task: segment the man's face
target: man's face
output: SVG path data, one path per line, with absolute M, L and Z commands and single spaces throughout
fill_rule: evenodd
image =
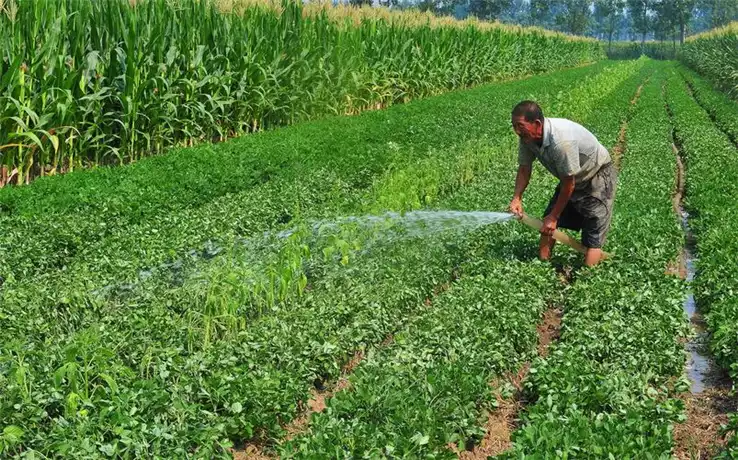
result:
M 540 120 L 535 120 L 531 122 L 526 121 L 524 117 L 520 116 L 521 117 L 513 117 L 512 122 L 513 128 L 515 132 L 520 138 L 523 143 L 527 143 L 540 142 L 543 138 L 543 126 Z

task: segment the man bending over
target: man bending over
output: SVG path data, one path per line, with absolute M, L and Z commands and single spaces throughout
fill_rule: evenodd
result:
M 593 266 L 602 260 L 602 250 L 610 225 L 617 181 L 617 174 L 608 151 L 591 132 L 579 124 L 563 118 L 545 118 L 539 105 L 532 101 L 522 101 L 512 110 L 512 123 L 514 131 L 519 137 L 518 167 L 513 198 L 510 203 L 510 211 L 517 215 L 523 214 L 522 197 L 530 179 L 533 161 L 537 158 L 549 172 L 558 178 L 559 182 L 544 214 L 539 250 L 540 259 L 546 260 L 550 258 L 555 242 L 553 234 L 557 227 L 581 231 L 583 245 L 587 248 L 584 262 L 588 266 Z

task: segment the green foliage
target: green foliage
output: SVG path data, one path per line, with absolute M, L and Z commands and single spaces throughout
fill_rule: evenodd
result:
M 314 384 L 336 380 L 344 363 L 358 351 L 367 352 L 415 318 L 434 289 L 459 275 L 479 273 L 488 258 L 514 259 L 534 244 L 535 234 L 514 224 L 465 235 L 451 230 L 434 235 L 385 240 L 371 228 L 344 225 L 314 235 L 310 222 L 344 214 L 417 209 L 428 205 L 469 209 L 503 209 L 509 197 L 504 190 L 514 171 L 514 136 L 508 122 L 510 108 L 522 97 L 537 98 L 549 112 L 575 116 L 595 110 L 596 101 L 646 67 L 644 60 L 577 69 L 448 95 L 358 116 L 309 123 L 216 145 L 144 160 L 131 167 L 76 173 L 1 192 L 17 207 L 3 219 L 16 231 L 32 231 L 33 225 L 48 225 L 63 234 L 80 234 L 78 251 L 58 253 L 64 267 L 25 265 L 34 271 L 7 278 L 0 307 L 4 346 L 0 354 L 0 382 L 6 390 L 0 397 L 0 418 L 23 430 L 23 436 L 9 447 L 11 455 L 32 449 L 45 455 L 90 456 L 105 454 L 134 457 L 194 455 L 200 457 L 225 456 L 233 443 L 281 437 L 282 425 L 296 416 Z M 199 154 L 213 159 L 219 152 L 231 161 L 222 167 L 207 161 L 191 166 L 198 187 L 169 178 L 172 162 L 188 165 Z M 527 335 L 495 335 L 503 342 L 521 345 L 534 339 L 535 314 L 523 308 L 509 314 L 530 326 Z M 122 200 L 107 184 L 141 184 L 136 175 L 160 179 L 138 190 L 133 203 Z M 256 173 L 264 152 L 272 152 L 280 165 L 254 185 L 236 180 Z M 448 408 L 470 431 L 478 433 L 476 407 Z M 550 280 L 550 268 L 518 263 L 516 270 L 531 270 Z M 262 237 L 264 232 L 298 228 L 289 239 Z M 542 209 L 546 194 L 532 193 L 534 204 Z M 57 201 L 49 201 L 46 186 L 58 187 Z M 30 255 L 20 250 L 13 257 L 20 261 Z M 101 221 L 110 229 L 97 234 Z M 469 373 L 469 386 L 480 379 Z
M 394 335 L 394 344 L 367 357 L 350 378 L 351 391 L 342 392 L 332 399 L 328 411 L 312 417 L 311 434 L 282 446 L 281 455 L 288 457 L 358 456 L 369 457 L 385 455 L 439 458 L 448 457 L 447 443 L 464 443 L 468 440 L 480 440 L 483 435 L 481 406 L 494 410 L 494 400 L 488 383 L 504 372 L 515 372 L 518 365 L 535 353 L 536 338 L 535 325 L 546 306 L 546 293 L 555 289 L 555 273 L 547 265 L 498 260 L 498 251 L 505 250 L 498 237 L 501 232 L 494 232 L 486 237 L 490 247 L 482 249 L 478 262 L 469 276 L 453 284 L 451 288 L 434 299 L 433 305 L 421 313 L 402 330 Z M 514 242 L 503 239 L 508 245 Z
M 679 56 L 680 60 L 704 77 L 711 81 L 735 98 L 738 98 L 738 55 L 735 51 L 738 47 L 738 23 L 732 23 L 731 25 L 692 37 L 684 43 Z
M 661 88 L 668 75 L 667 98 L 689 167 L 689 205 L 696 209 L 701 267 L 695 286 L 701 305 L 709 305 L 708 323 L 714 331 L 713 349 L 726 365 L 738 363 L 731 266 L 733 216 L 722 197 L 731 195 L 735 148 L 690 97 L 671 64 L 642 60 L 601 64 L 435 97 L 353 117 L 335 117 L 143 160 L 132 166 L 74 173 L 2 191 L 2 274 L 9 274 L 0 294 L 0 389 L 0 456 L 225 457 L 248 440 L 288 456 L 323 457 L 369 456 L 452 457 L 447 444 L 479 441 L 486 414 L 497 406 L 488 384 L 532 361 L 525 392 L 528 404 L 510 456 L 666 457 L 672 453 L 672 426 L 683 417 L 683 406 L 674 395 L 685 388 L 683 339 L 690 333 L 682 308 L 686 283 L 663 273 L 685 241 L 671 206 L 675 167 L 671 126 Z M 615 213 L 607 248 L 616 256 L 595 269 L 579 268 L 570 286 L 562 287 L 552 266 L 534 260 L 537 234 L 515 222 L 460 232 L 453 226 L 417 235 L 378 217 L 371 226 L 336 217 L 423 209 L 502 210 L 509 200 L 515 168 L 515 138 L 509 125 L 509 109 L 523 97 L 539 100 L 546 114 L 582 121 L 609 148 L 618 143 L 621 124 L 628 121 Z M 312 391 L 340 379 L 343 367 L 358 354 L 364 357 L 349 379 L 350 387 L 328 401 L 328 410 L 311 418 L 309 432 L 283 443 L 285 425 L 299 415 Z M 564 306 L 562 337 L 546 358 L 536 358 L 536 323 L 551 304 Z M 555 181 L 538 167 L 525 202 L 528 213 L 540 214 Z M 697 97 L 711 106 L 715 120 L 732 120 L 698 78 L 685 72 Z M 554 263 L 572 263 L 572 252 L 559 248 Z M 630 102 L 643 83 L 638 104 Z
M 280 453 L 286 457 L 335 456 L 375 456 L 388 455 L 444 458 L 451 455 L 447 447 L 449 442 L 463 447 L 468 442 L 480 442 L 485 411 L 494 411 L 496 403 L 487 385 L 493 380 L 502 381 L 504 372 L 515 372 L 522 362 L 534 356 L 537 339 L 535 326 L 546 306 L 557 303 L 559 289 L 549 264 L 519 263 L 504 256 L 522 244 L 514 236 L 499 228 L 490 228 L 483 249 L 489 261 L 465 270 L 472 277 L 463 278 L 434 300 L 433 305 L 395 337 L 395 343 L 360 364 L 351 379 L 351 391 L 341 393 L 331 400 L 327 411 L 312 418 L 310 434 L 279 446 Z M 601 117 L 603 113 L 618 120 L 622 106 L 628 107 L 629 95 L 652 69 L 643 61 L 605 71 L 601 76 L 546 105 L 548 113 L 584 120 Z M 478 209 L 491 199 L 502 204 L 509 199 L 505 184 L 510 182 L 510 175 L 490 172 L 484 180 L 459 191 L 448 202 L 448 206 L 458 209 Z M 547 183 L 540 180 L 532 188 L 529 199 L 533 209 L 542 209 L 548 195 L 543 190 Z M 617 138 L 619 123 L 603 125 L 603 131 L 614 131 L 604 141 Z M 602 96 L 606 101 L 622 99 L 622 105 L 603 103 Z M 509 158 L 508 171 L 514 171 L 514 158 Z
M 0 221 L 11 230 L 0 234 L 0 274 L 10 281 L 28 279 L 40 273 L 62 269 L 78 260 L 92 260 L 98 244 L 117 245 L 125 255 L 134 250 L 143 263 L 139 270 L 164 261 L 151 256 L 154 247 L 157 253 L 200 247 L 213 232 L 241 235 L 263 230 L 293 218 L 301 209 L 318 211 L 337 200 L 335 196 L 370 187 L 374 179 L 398 160 L 411 162 L 434 148 L 440 153 L 474 139 L 509 142 L 512 131 L 498 121 L 508 118 L 511 107 L 526 95 L 566 90 L 572 80 L 582 80 L 613 64 L 603 63 L 558 74 L 470 90 L 451 99 L 430 99 L 351 117 L 337 117 L 300 124 L 293 129 L 281 129 L 235 139 L 227 143 L 173 151 L 166 155 L 149 158 L 122 168 L 105 168 L 40 179 L 33 186 L 0 189 Z M 159 245 L 147 244 L 139 250 L 140 240 L 148 241 L 157 238 Z M 428 115 L 434 112 L 444 112 L 444 118 Z
M 654 0 L 626 0 L 629 15 L 631 18 L 633 26 L 633 30 L 642 36 L 641 42 L 645 41 L 645 38 L 651 28 L 651 23 L 652 17 L 650 13 L 654 4 Z
M 618 29 L 619 24 L 622 20 L 625 6 L 625 0 L 595 0 L 594 5 L 594 16 L 604 37 L 608 38 L 608 46 L 607 51 L 611 52 L 611 43 L 614 35 Z
M 725 93 L 715 89 L 711 83 L 699 77 L 696 73 L 685 67 L 681 67 L 679 71 L 685 79 L 692 95 L 702 108 L 706 110 L 712 120 L 730 139 L 734 144 L 738 145 L 738 101 L 732 100 Z
M 591 2 L 588 0 L 560 0 L 560 11 L 556 16 L 555 20 L 561 29 L 569 33 L 577 35 L 582 35 L 588 30 L 591 19 Z

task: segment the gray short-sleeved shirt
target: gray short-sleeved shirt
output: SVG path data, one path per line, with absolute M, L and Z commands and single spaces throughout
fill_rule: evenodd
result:
M 546 169 L 559 179 L 573 175 L 575 179 L 575 189 L 583 188 L 601 167 L 611 161 L 610 153 L 596 138 L 592 133 L 578 123 L 562 118 L 544 118 L 544 128 L 542 145 L 519 143 L 518 164 L 523 165 L 531 165 L 535 159 L 539 160 Z

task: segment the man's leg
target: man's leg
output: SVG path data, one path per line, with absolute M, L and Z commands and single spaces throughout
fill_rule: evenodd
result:
M 551 257 L 556 240 L 551 236 L 541 234 L 539 245 L 539 259 L 545 261 Z M 558 198 L 560 191 L 560 187 L 557 186 L 543 214 L 544 219 L 552 210 Z M 561 216 L 559 219 L 559 226 L 561 222 Z
M 612 209 L 600 200 L 594 197 L 583 200 L 582 204 L 583 208 L 583 214 L 585 214 L 584 223 L 582 230 L 582 243 L 587 249 L 584 260 L 584 264 L 590 267 L 596 265 L 602 261 L 602 247 L 605 243 L 611 222 Z
M 548 260 L 552 255 L 554 244 L 555 246 L 556 241 L 553 236 L 541 235 L 539 246 L 539 258 L 544 261 Z
M 611 163 L 602 167 L 592 181 L 592 187 L 595 196 L 583 201 L 582 206 L 582 211 L 585 216 L 585 224 L 583 228 L 582 243 L 588 248 L 584 262 L 586 266 L 593 266 L 602 261 L 602 252 L 601 247 L 605 244 L 611 223 L 614 201 L 617 185 L 617 171 Z
M 585 265 L 591 267 L 599 263 L 602 259 L 602 250 L 599 248 L 588 248 L 586 252 L 584 261 Z

